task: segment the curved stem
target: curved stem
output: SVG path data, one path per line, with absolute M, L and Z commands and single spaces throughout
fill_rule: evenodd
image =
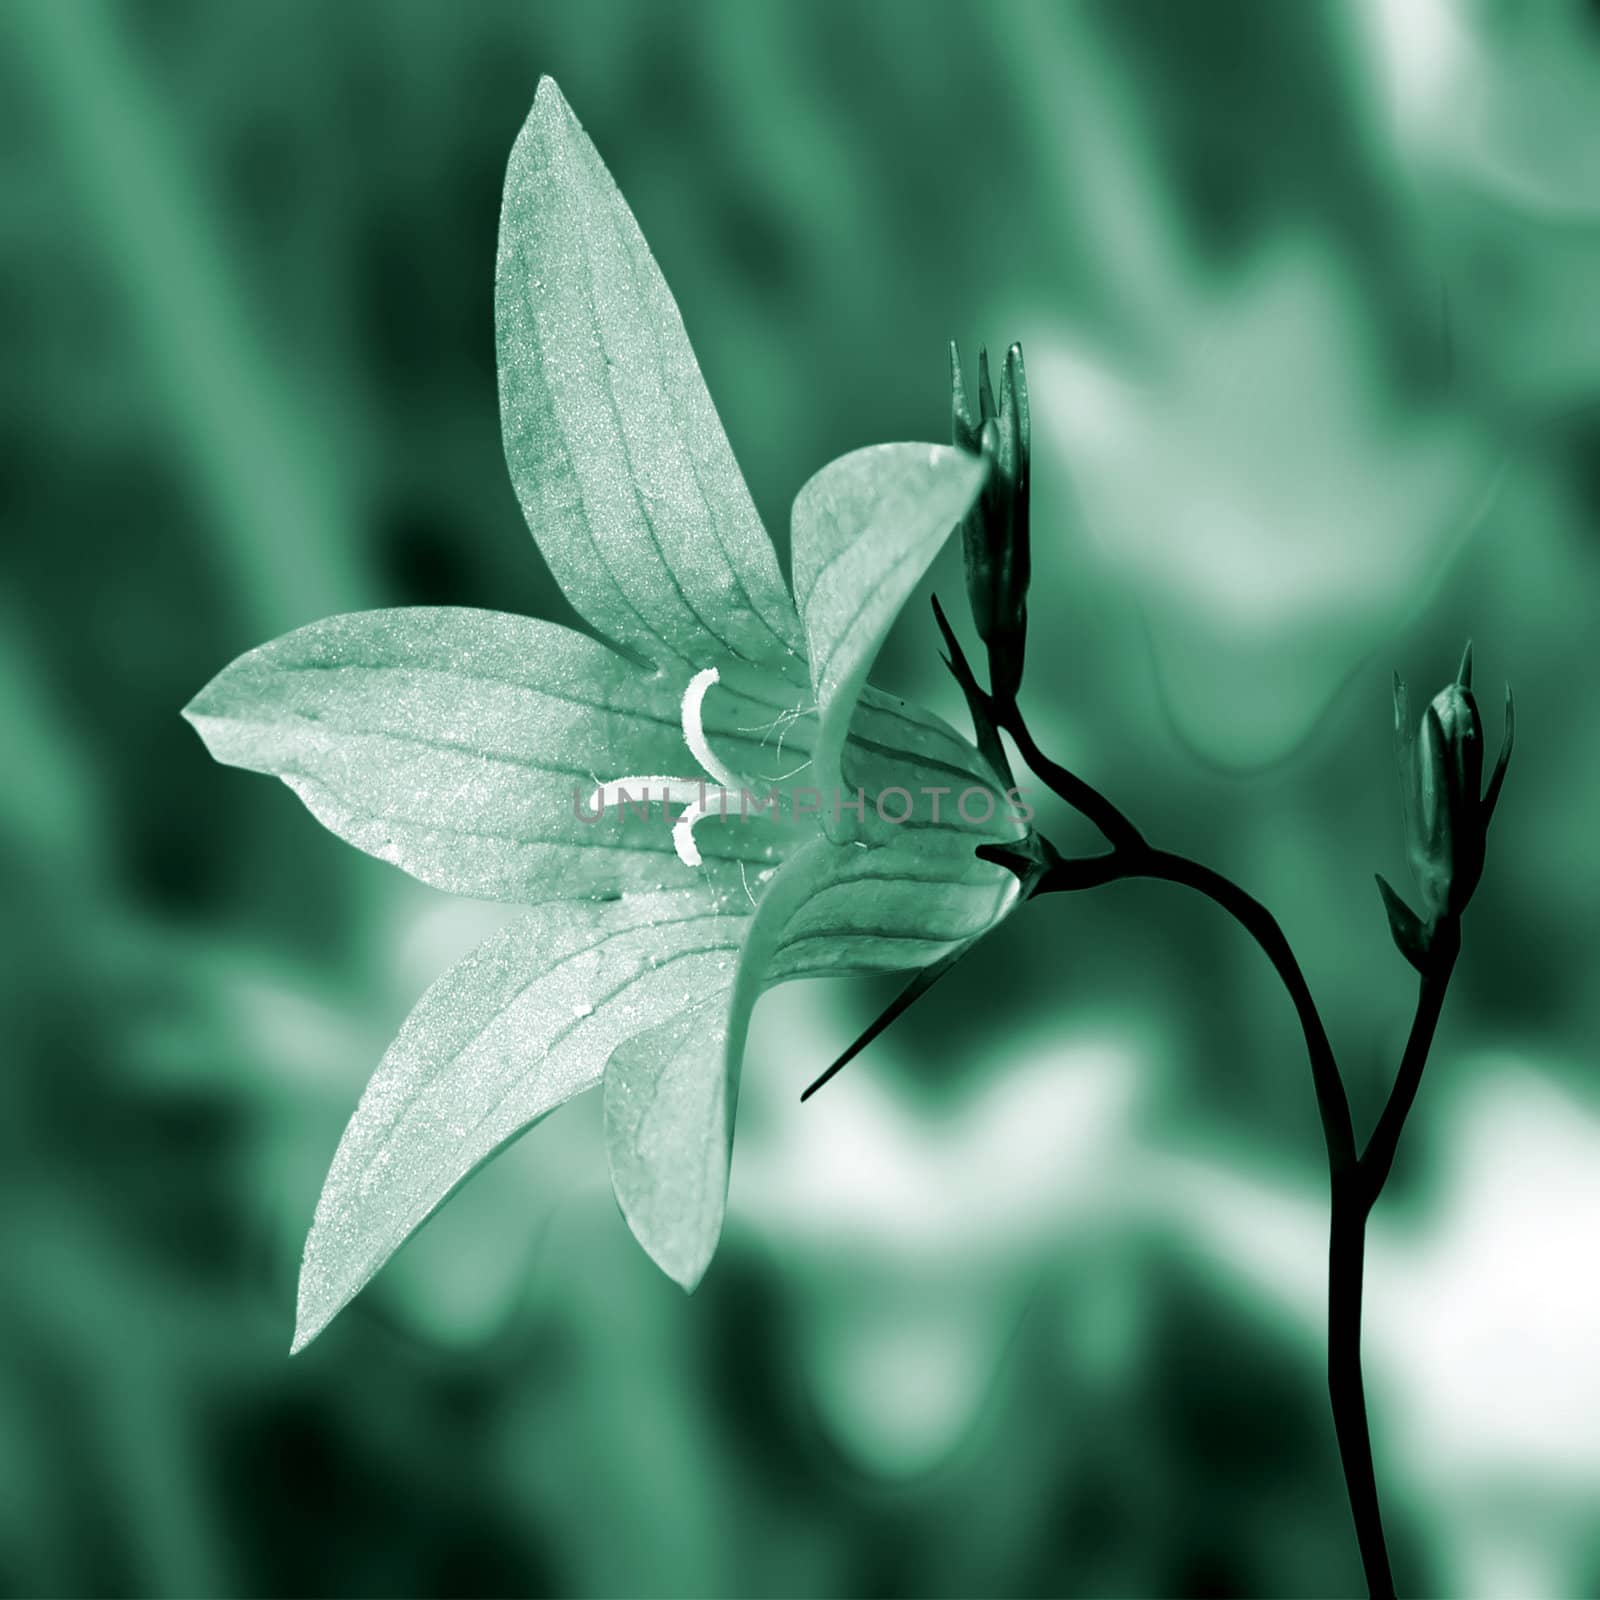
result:
M 1131 877 L 1144 877 L 1183 885 L 1213 901 L 1249 933 L 1269 960 L 1289 993 L 1303 1030 L 1330 1168 L 1327 1378 L 1335 1434 L 1366 1582 L 1373 1600 L 1392 1600 L 1395 1590 L 1385 1540 L 1366 1410 L 1361 1361 L 1361 1329 L 1366 1219 L 1382 1181 L 1372 1188 L 1357 1156 L 1348 1099 L 1332 1046 L 1303 972 L 1280 925 L 1267 908 L 1223 875 L 1190 859 L 1141 844 L 1084 860 L 1056 859 L 1040 875 L 1034 893 L 1071 892 Z M 1432 1026 L 1422 1007 L 1380 1132 L 1386 1129 L 1397 1139 L 1431 1040 Z M 1439 1002 L 1449 973 L 1445 966 L 1438 985 Z
M 1060 892 L 1090 887 L 1124 878 L 1144 877 L 1186 886 L 1218 905 L 1251 935 L 1273 966 L 1291 998 L 1304 1035 L 1331 1171 L 1336 1175 L 1354 1171 L 1356 1164 L 1355 1140 L 1347 1096 L 1330 1041 L 1306 979 L 1278 922 L 1266 907 L 1225 876 L 1181 855 L 1151 847 L 1143 843 L 1084 861 L 1060 860 L 1042 874 L 1036 893 Z
M 1365 1579 L 1372 1600 L 1393 1600 L 1395 1589 L 1383 1528 L 1364 1393 L 1361 1346 L 1365 1235 L 1370 1203 L 1352 1176 L 1334 1180 L 1331 1194 L 1328 1273 L 1327 1372 L 1330 1407 Z
M 1364 1188 L 1369 1206 L 1379 1197 L 1389 1175 L 1402 1131 L 1418 1090 L 1460 947 L 1460 926 L 1457 917 L 1445 917 L 1436 924 L 1420 980 L 1415 1015 L 1392 1090 L 1360 1162 Z
M 1157 850 L 1149 852 L 1150 864 L 1144 875 L 1190 887 L 1218 905 L 1249 933 L 1272 964 L 1290 996 L 1303 1030 L 1330 1167 L 1335 1182 L 1355 1164 L 1355 1140 L 1348 1100 L 1332 1046 L 1305 977 L 1278 922 L 1267 908 L 1222 874 L 1179 855 Z
M 1115 849 L 1133 851 L 1144 849 L 1143 837 L 1131 820 L 1105 796 L 1088 783 L 1044 754 L 1034 740 L 1013 698 L 1003 703 L 995 702 L 991 708 L 996 725 L 1011 734 L 1028 765 L 1058 796 L 1092 822 Z
M 1216 903 L 1252 936 L 1274 967 L 1289 994 L 1303 1030 L 1332 1177 L 1336 1178 L 1357 1166 L 1354 1132 L 1346 1093 L 1332 1047 L 1307 981 L 1279 924 L 1266 907 L 1225 876 L 1186 857 L 1149 846 L 1136 826 L 1117 806 L 1085 780 L 1048 757 L 1035 742 L 1015 698 L 986 701 L 995 724 L 1011 734 L 1028 765 L 1056 795 L 1091 821 L 1113 847 L 1110 854 L 1077 861 L 1059 857 L 1040 877 L 1034 893 L 1080 889 L 1126 877 L 1149 877 L 1187 886 Z
M 1330 1041 L 1306 979 L 1279 923 L 1266 907 L 1225 876 L 1186 857 L 1149 846 L 1133 823 L 1095 787 L 1044 755 L 1031 736 L 1015 699 L 995 700 L 967 683 L 969 704 L 1011 735 L 1029 766 L 1058 796 L 1093 823 L 1113 848 L 1091 858 L 1065 859 L 1049 847 L 1010 864 L 1023 875 L 1029 894 L 1081 891 L 1125 878 L 1144 877 L 1183 885 L 1211 900 L 1248 932 L 1270 961 L 1292 1000 L 1304 1036 L 1328 1159 L 1330 1179 L 1327 1372 L 1331 1412 L 1366 1582 L 1373 1600 L 1392 1600 L 1395 1590 L 1382 1521 L 1364 1393 L 1361 1340 L 1366 1224 L 1391 1170 L 1405 1122 L 1416 1097 L 1460 947 L 1459 919 L 1448 916 L 1435 926 L 1420 984 L 1414 1019 L 1394 1085 L 1365 1152 L 1358 1156 L 1348 1097 Z
M 1393 1087 L 1372 1136 L 1349 1181 L 1334 1181 L 1330 1225 L 1328 1356 L 1330 1398 L 1368 1589 L 1374 1597 L 1392 1597 L 1395 1591 L 1382 1530 L 1361 1372 L 1361 1314 L 1366 1220 L 1389 1178 L 1401 1134 L 1418 1091 L 1460 947 L 1459 920 L 1450 916 L 1436 925 L 1421 979 L 1414 1018 Z

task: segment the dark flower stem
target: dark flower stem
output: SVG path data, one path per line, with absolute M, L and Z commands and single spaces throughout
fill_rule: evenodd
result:
M 1129 878 L 1148 878 L 1189 887 L 1220 907 L 1251 935 L 1273 966 L 1292 1001 L 1305 1038 L 1330 1174 L 1327 1370 L 1331 1412 L 1367 1587 L 1374 1600 L 1392 1600 L 1395 1590 L 1383 1528 L 1365 1402 L 1360 1354 L 1366 1222 L 1390 1174 L 1404 1124 L 1417 1094 L 1460 945 L 1459 921 L 1448 917 L 1435 927 L 1421 980 L 1413 1024 L 1391 1092 L 1365 1153 L 1358 1155 L 1348 1098 L 1335 1055 L 1306 979 L 1277 920 L 1266 907 L 1225 876 L 1186 857 L 1152 847 L 1116 806 L 1082 779 L 1045 756 L 1034 741 L 1014 700 L 988 703 L 995 726 L 1011 734 L 1029 767 L 1061 798 L 1097 826 L 1112 847 L 1109 853 L 1084 859 L 1051 856 L 1030 883 L 1032 894 L 1078 891 Z
M 1375 1476 L 1362 1373 L 1361 1338 L 1366 1222 L 1370 1208 L 1352 1183 L 1335 1178 L 1331 1186 L 1328 1272 L 1327 1368 L 1330 1407 L 1366 1584 L 1372 1600 L 1393 1600 L 1395 1587 L 1388 1555 Z
M 1386 1183 L 1405 1123 L 1416 1096 L 1461 944 L 1459 918 L 1445 916 L 1435 926 L 1420 980 L 1414 1019 L 1393 1088 L 1360 1163 L 1370 1203 L 1375 1201 Z
M 995 724 L 1011 734 L 1028 766 L 1064 801 L 1078 811 L 1098 829 L 1115 851 L 1137 852 L 1145 848 L 1143 837 L 1131 821 L 1106 797 L 1084 780 L 1052 760 L 1038 748 L 1014 700 L 1005 705 L 994 705 L 993 712 Z

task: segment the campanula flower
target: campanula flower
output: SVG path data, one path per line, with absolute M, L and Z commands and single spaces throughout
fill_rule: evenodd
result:
M 186 712 L 217 760 L 281 777 L 321 822 L 351 843 L 444 890 L 528 907 L 427 991 L 379 1066 L 342 1140 L 318 1206 L 302 1270 L 296 1348 L 311 1339 L 472 1170 L 564 1100 L 601 1082 L 612 1181 L 629 1226 L 659 1264 L 688 1289 L 705 1272 L 721 1230 L 739 1074 L 749 1013 L 763 988 L 798 976 L 921 967 L 980 937 L 1017 902 L 1015 876 L 974 852 L 1025 833 L 979 751 L 931 713 L 865 685 L 866 672 L 898 611 L 985 483 L 986 463 L 952 447 L 897 443 L 854 452 L 813 476 L 794 502 L 792 596 L 706 390 L 676 306 L 627 206 L 554 83 L 545 79 L 509 160 L 495 283 L 502 428 L 510 475 L 543 558 L 596 637 L 530 618 L 450 607 L 378 611 L 328 618 L 241 656 L 200 693 Z

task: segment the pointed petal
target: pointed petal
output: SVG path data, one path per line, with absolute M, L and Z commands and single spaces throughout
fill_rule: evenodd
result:
M 747 920 L 736 905 L 719 906 L 705 891 L 689 890 L 592 903 L 542 905 L 498 932 L 428 989 L 374 1075 L 341 1141 L 317 1207 L 302 1270 L 294 1349 L 310 1341 L 461 1182 L 533 1122 L 599 1080 L 605 1061 L 622 1040 L 661 1023 L 725 985 Z
M 793 508 L 794 571 L 821 725 L 814 761 L 820 786 L 838 781 L 840 750 L 869 668 L 900 609 L 979 491 L 988 468 L 982 460 L 948 447 L 896 443 L 856 451 L 822 469 L 802 488 Z
M 627 204 L 553 81 L 545 78 L 509 159 L 496 274 L 496 322 L 504 448 L 512 479 L 541 552 L 573 605 L 597 628 L 657 661 L 678 656 L 699 666 L 721 654 L 784 663 L 796 682 L 804 680 L 796 619 L 773 550 L 744 483 L 689 343 L 679 311 Z
M 649 674 L 589 637 L 544 621 L 459 608 L 421 608 L 334 616 L 241 656 L 204 689 L 184 711 L 218 761 L 282 777 L 325 826 L 358 847 L 443 890 L 519 902 L 655 886 L 680 867 L 660 818 L 593 817 L 594 790 L 620 774 L 693 772 L 696 766 L 682 736 L 679 707 L 685 675 Z M 771 715 L 767 707 L 728 688 L 707 707 L 719 746 L 761 752 L 760 736 L 741 730 Z M 754 828 L 722 831 L 710 853 L 759 856 L 771 837 Z
M 1497 804 L 1513 748 L 1515 730 L 1513 697 L 1511 687 L 1507 682 L 1506 691 L 1503 742 L 1483 802 L 1483 827 L 1487 829 Z
M 1391 933 L 1397 948 L 1410 964 L 1420 972 L 1424 969 L 1429 944 L 1426 926 L 1380 873 L 1376 879 L 1387 915 Z
M 746 924 L 737 967 L 725 989 L 684 1014 L 620 1046 L 605 1072 L 605 1130 L 613 1190 L 630 1229 L 651 1258 L 688 1292 L 697 1286 L 716 1251 L 725 1213 L 739 1079 L 750 1019 L 770 962 L 794 908 L 825 880 L 828 860 L 839 852 L 826 841 L 816 838 L 782 868 Z
M 613 1192 L 631 1233 L 656 1265 L 688 1293 L 696 1289 L 716 1252 L 725 1216 L 742 1038 L 736 1054 L 730 1035 L 729 999 L 726 992 L 621 1045 L 605 1070 L 604 1125 Z

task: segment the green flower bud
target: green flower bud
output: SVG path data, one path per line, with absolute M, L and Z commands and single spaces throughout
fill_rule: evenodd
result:
M 1434 696 L 1419 724 L 1412 721 L 1407 690 L 1397 674 L 1395 681 L 1395 732 L 1409 860 L 1423 905 L 1420 918 L 1380 879 L 1396 942 L 1414 963 L 1425 953 L 1431 927 L 1443 916 L 1459 916 L 1466 908 L 1483 872 L 1488 825 L 1499 795 L 1514 739 L 1514 708 L 1508 685 L 1503 744 L 1487 793 L 1481 793 L 1484 763 L 1484 729 L 1472 686 L 1472 647 L 1469 640 L 1456 679 Z
M 1007 354 L 997 407 L 986 350 L 979 351 L 978 416 L 973 416 L 966 391 L 958 348 L 951 342 L 952 430 L 956 445 L 986 457 L 990 470 L 986 485 L 962 526 L 968 592 L 975 625 L 989 652 L 992 691 L 1001 698 L 1013 696 L 1021 680 L 1026 623 L 1026 595 L 1031 573 L 1029 530 L 1030 419 L 1021 347 L 1014 344 Z

